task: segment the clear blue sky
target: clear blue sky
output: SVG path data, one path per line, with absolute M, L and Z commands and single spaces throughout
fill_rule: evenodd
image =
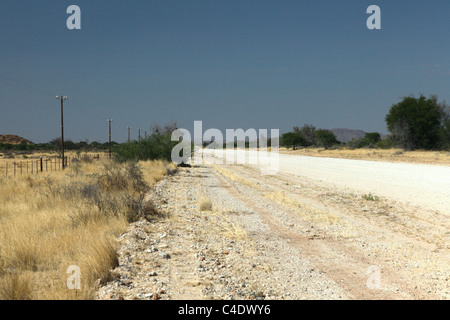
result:
M 113 141 L 126 141 L 127 126 L 131 126 L 133 138 L 137 136 L 137 129 L 147 130 L 155 122 L 163 124 L 176 120 L 181 127 L 192 130 L 194 120 L 202 120 L 204 129 L 275 128 L 283 132 L 308 123 L 320 128 L 347 128 L 386 133 L 384 118 L 390 107 L 405 95 L 434 94 L 450 103 L 450 0 L 371 1 L 355 0 L 332 1 L 318 0 L 191 0 L 135 0 L 131 1 L 99 0 L 43 1 L 1 0 L 0 8 L 0 134 L 17 134 L 35 142 L 45 142 L 60 136 L 60 110 L 55 95 L 66 95 L 70 98 L 65 104 L 65 137 L 72 140 L 107 141 L 108 131 L 106 119 L 113 119 Z M 382 30 L 368 30 L 366 8 L 373 3 L 381 7 Z M 81 8 L 81 30 L 67 30 L 67 7 L 73 3 Z

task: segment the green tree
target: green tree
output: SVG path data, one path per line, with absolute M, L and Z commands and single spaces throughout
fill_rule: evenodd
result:
M 443 111 L 443 116 L 442 125 L 440 133 L 441 139 L 441 145 L 443 149 L 450 149 L 450 106 L 445 106 L 445 107 Z
M 327 148 L 331 147 L 334 145 L 340 144 L 335 135 L 332 131 L 324 129 L 317 129 L 316 132 L 317 145 L 320 146 Z
M 308 143 L 301 133 L 297 132 L 289 132 L 282 134 L 282 135 L 280 139 L 280 144 L 285 147 L 288 148 L 292 147 L 294 151 L 298 146 L 306 146 L 309 144 Z
M 16 144 L 14 147 L 14 150 L 26 151 L 27 149 L 27 143 L 24 141 L 23 140 L 20 144 Z
M 365 135 L 364 139 L 368 141 L 366 142 L 369 142 L 369 144 L 375 144 L 381 140 L 381 136 L 380 133 L 376 132 L 371 132 L 369 133 L 365 133 Z
M 422 149 L 437 149 L 443 146 L 443 136 L 445 115 L 446 103 L 439 103 L 436 96 L 431 96 L 427 98 L 422 94 L 418 99 L 412 96 L 406 97 L 400 102 L 391 106 L 390 110 L 385 119 L 387 127 L 391 134 L 394 142 L 399 146 L 407 150 Z
M 356 148 L 362 148 L 367 147 L 371 148 L 375 146 L 379 142 L 381 141 L 381 135 L 377 132 L 373 132 L 369 133 L 365 133 L 365 135 L 363 138 L 353 139 L 347 143 L 349 147 Z
M 309 146 L 310 145 L 315 145 L 317 144 L 316 129 L 313 125 L 305 124 L 302 128 L 296 127 L 293 128 L 295 133 L 296 132 L 297 132 L 303 135 L 303 136 L 306 140 Z

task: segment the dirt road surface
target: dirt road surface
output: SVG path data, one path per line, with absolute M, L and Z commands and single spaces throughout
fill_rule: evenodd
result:
M 98 299 L 411 299 L 448 299 L 450 295 L 450 275 L 449 168 L 418 165 L 280 155 L 278 173 L 274 175 L 262 175 L 259 166 L 253 165 L 205 164 L 181 169 L 178 173 L 159 183 L 148 197 L 163 216 L 137 222 L 120 239 L 120 266 L 114 271 L 115 279 L 99 290 Z M 206 201 L 213 205 L 206 209 L 200 205 Z
M 362 193 L 369 193 L 433 210 L 437 210 L 444 214 L 450 215 L 450 166 L 437 166 L 421 164 L 385 162 L 378 161 L 358 160 L 331 158 L 324 158 L 305 156 L 278 154 L 276 158 L 271 158 L 271 154 L 254 153 L 252 158 L 247 155 L 247 163 L 259 162 L 272 164 L 275 173 L 291 174 L 300 178 L 308 178 L 332 188 L 343 190 L 351 190 Z M 232 150 L 223 151 L 219 150 L 215 152 L 208 152 L 209 155 L 214 154 L 219 162 L 227 163 L 228 158 L 236 164 L 239 153 Z M 260 164 L 258 168 L 264 168 Z

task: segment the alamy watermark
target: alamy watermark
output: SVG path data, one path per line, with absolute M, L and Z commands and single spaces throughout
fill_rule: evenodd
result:
M 371 15 L 367 20 L 366 25 L 369 30 L 372 30 L 377 29 L 377 30 L 381 29 L 381 10 L 379 6 L 375 5 L 372 5 L 367 8 L 366 13 Z
M 369 276 L 366 282 L 366 285 L 368 289 L 373 290 L 380 290 L 381 286 L 381 270 L 378 266 L 374 265 L 370 265 L 372 266 L 369 266 L 366 272 Z
M 177 164 L 183 164 L 197 165 L 205 163 L 208 164 L 249 164 L 259 166 L 262 175 L 273 175 L 279 172 L 279 129 L 270 129 L 270 140 L 268 129 L 261 129 L 257 130 L 252 128 L 245 131 L 242 129 L 226 129 L 225 136 L 220 129 L 210 128 L 203 132 L 203 125 L 202 121 L 194 121 L 194 133 L 193 137 L 187 129 L 178 129 L 173 131 L 171 140 L 180 142 L 172 149 L 171 160 Z
M 66 13 L 71 15 L 67 19 L 66 23 L 67 29 L 72 30 L 81 30 L 81 8 L 77 5 L 71 5 L 67 8 Z M 375 5 L 371 5 L 367 8 L 366 13 L 372 15 L 366 20 L 366 25 L 369 30 L 377 30 L 381 29 L 381 10 L 379 6 Z
M 71 5 L 67 8 L 66 13 L 71 15 L 67 18 L 66 25 L 69 30 L 73 30 L 75 29 L 80 30 L 81 28 L 81 10 L 79 6 L 75 5 Z
M 81 288 L 81 268 L 75 265 L 72 265 L 67 268 L 66 272 L 69 276 L 67 279 L 66 284 L 68 289 L 71 290 L 80 290 Z

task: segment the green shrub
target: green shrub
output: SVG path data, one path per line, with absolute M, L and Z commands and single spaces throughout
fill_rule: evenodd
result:
M 180 142 L 176 141 L 171 141 L 171 134 L 156 132 L 146 138 L 121 144 L 114 149 L 115 157 L 118 161 L 122 162 L 132 160 L 137 161 L 144 160 L 156 160 L 158 159 L 170 161 L 172 149 Z
M 378 201 L 379 199 L 379 197 L 370 193 L 369 194 L 365 194 L 361 197 L 365 200 L 370 201 Z
M 379 147 L 378 144 L 382 141 L 381 139 L 381 135 L 377 132 L 373 132 L 371 133 L 365 133 L 365 136 L 362 138 L 355 138 L 348 142 L 347 145 L 352 148 L 370 148 Z
M 81 210 L 71 217 L 74 225 L 86 223 L 94 219 L 101 219 L 110 217 L 125 216 L 129 222 L 134 221 L 145 214 L 145 210 L 143 200 L 143 196 L 148 189 L 143 173 L 136 162 L 119 163 L 114 161 L 106 162 L 100 174 L 86 175 L 83 179 L 81 171 L 79 174 L 79 180 L 71 180 L 68 184 L 54 185 L 47 182 L 52 195 L 76 202 L 78 206 L 85 206 L 85 208 L 96 208 L 99 210 Z
M 377 148 L 386 149 L 394 148 L 394 144 L 391 138 L 389 136 L 385 138 L 376 143 Z

